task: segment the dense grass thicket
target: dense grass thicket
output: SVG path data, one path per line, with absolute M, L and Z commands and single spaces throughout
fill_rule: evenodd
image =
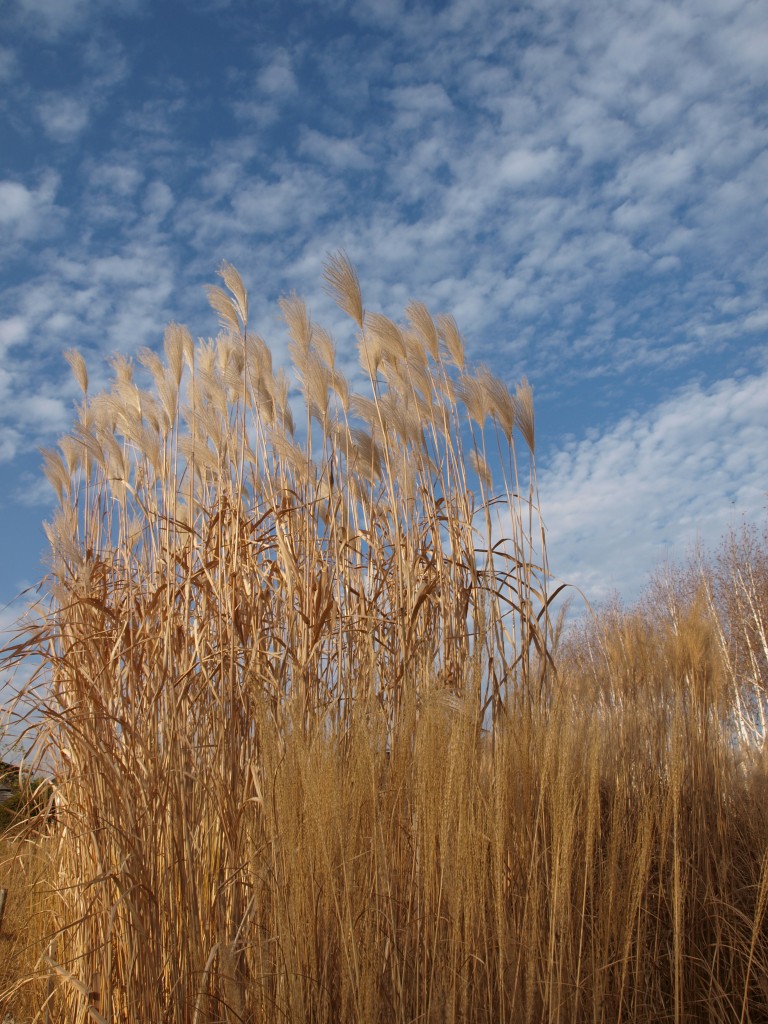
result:
M 6 655 L 8 665 L 38 656 L 41 666 L 13 711 L 35 723 L 36 755 L 55 771 L 55 820 L 40 815 L 11 859 L 36 858 L 36 909 L 28 937 L 27 1003 L 54 1022 L 481 1022 L 755 1021 L 768 1019 L 768 808 L 763 743 L 767 668 L 768 538 L 746 532 L 713 557 L 659 577 L 644 603 L 629 611 L 610 609 L 561 638 L 549 614 L 553 594 L 535 488 L 533 399 L 525 382 L 513 394 L 485 369 L 469 370 L 454 320 L 410 303 L 404 326 L 364 310 L 356 276 L 343 256 L 328 263 L 326 281 L 357 332 L 361 371 L 351 383 L 339 372 L 332 340 L 295 297 L 282 301 L 293 370 L 275 372 L 267 345 L 249 332 L 246 289 L 232 267 L 221 270 L 227 290 L 210 289 L 223 329 L 215 341 L 194 343 L 186 330 L 172 324 L 165 335 L 165 359 L 142 352 L 149 388 L 138 387 L 131 363 L 117 357 L 110 391 L 90 396 L 83 358 L 68 354 L 84 393 L 73 432 L 44 457 L 61 506 L 50 526 L 49 600 Z M 298 388 L 304 413 L 294 424 Z

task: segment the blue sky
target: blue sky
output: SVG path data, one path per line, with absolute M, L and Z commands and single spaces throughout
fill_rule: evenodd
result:
M 249 289 L 255 328 L 286 358 L 276 299 L 293 288 L 306 297 L 316 319 L 333 328 L 340 317 L 321 287 L 322 262 L 329 252 L 344 248 L 359 270 L 366 306 L 398 317 L 410 297 L 457 317 L 472 361 L 485 362 L 512 386 L 525 373 L 535 389 L 540 481 L 553 570 L 599 600 L 614 589 L 632 599 L 661 557 L 681 557 L 697 539 L 712 546 L 732 523 L 763 521 L 768 499 L 768 9 L 762 0 L 536 0 L 527 6 L 492 0 L 421 3 L 404 0 L 3 0 L 0 20 L 0 604 L 41 576 L 42 522 L 52 505 L 37 449 L 67 430 L 77 390 L 61 353 L 73 345 L 83 350 L 98 387 L 110 354 L 159 345 L 168 320 L 185 322 L 196 336 L 216 333 L 203 291 L 223 258 L 237 265 Z M 339 336 L 339 360 L 352 368 L 356 351 Z

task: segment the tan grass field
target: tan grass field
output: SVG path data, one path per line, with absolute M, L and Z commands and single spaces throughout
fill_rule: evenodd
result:
M 637 609 L 606 611 L 564 634 L 559 630 L 536 489 L 534 416 L 530 387 L 511 393 L 486 370 L 467 367 L 457 324 L 412 302 L 403 325 L 365 311 L 353 268 L 339 255 L 327 264 L 326 283 L 354 324 L 361 364 L 350 381 L 340 373 L 332 340 L 295 296 L 283 301 L 292 370 L 274 369 L 271 350 L 248 330 L 247 294 L 233 267 L 210 297 L 223 326 L 216 340 L 197 343 L 178 325 L 165 332 L 165 359 L 142 352 L 146 388 L 131 363 L 117 357 L 110 391 L 91 396 L 83 357 L 68 356 L 84 394 L 74 429 L 45 460 L 61 506 L 52 524 L 49 598 L 4 655 L 8 667 L 39 657 L 40 668 L 10 712 L 35 727 L 37 757 L 56 774 L 57 820 L 38 824 L 37 839 L 11 846 L 3 869 L 20 898 L 3 930 L 5 1005 L 16 1018 L 68 1022 L 521 1022 L 754 1022 L 768 1020 L 768 807 L 763 746 L 767 669 L 768 538 L 746 531 L 715 555 L 660 578 Z M 298 392 L 305 416 L 294 424 Z
M 44 1003 L 49 990 L 48 971 L 41 970 L 40 957 L 49 952 L 53 922 L 47 911 L 50 905 L 51 867 L 47 855 L 48 842 L 41 835 L 22 837 L 9 830 L 0 841 L 0 887 L 8 892 L 0 940 L 0 1022 L 9 1018 L 20 1021 L 31 1020 Z

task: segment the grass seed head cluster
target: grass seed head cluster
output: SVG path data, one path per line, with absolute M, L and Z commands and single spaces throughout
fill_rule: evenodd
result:
M 717 564 L 659 580 L 644 607 L 607 613 L 557 645 L 536 489 L 533 399 L 525 382 L 513 394 L 485 369 L 469 369 L 457 323 L 412 301 L 404 325 L 365 310 L 355 271 L 341 254 L 328 262 L 325 281 L 356 331 L 361 366 L 350 381 L 340 370 L 333 340 L 295 295 L 282 301 L 292 369 L 276 371 L 268 345 L 249 331 L 247 291 L 230 265 L 208 296 L 222 323 L 216 340 L 197 343 L 177 324 L 165 333 L 164 355 L 139 354 L 149 387 L 140 387 L 134 365 L 118 356 L 110 390 L 91 396 L 85 361 L 74 351 L 68 359 L 83 393 L 74 429 L 44 460 L 60 506 L 47 528 L 51 544 L 50 603 L 6 660 L 41 657 L 40 674 L 25 693 L 42 751 L 56 763 L 56 817 L 27 846 L 47 863 L 28 987 L 52 1021 L 209 1021 L 756 1021 L 768 1014 L 768 950 L 764 922 L 768 885 L 768 815 L 760 758 L 766 678 L 767 543 L 735 541 Z

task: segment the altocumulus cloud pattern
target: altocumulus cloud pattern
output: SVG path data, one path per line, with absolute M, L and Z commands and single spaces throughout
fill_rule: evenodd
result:
M 253 4 L 238 0 L 13 0 L 0 11 L 0 480 L 4 603 L 40 575 L 41 529 L 51 498 L 36 452 L 69 426 L 76 394 L 62 351 L 76 344 L 87 356 L 95 389 L 106 379 L 108 356 L 159 346 L 166 321 L 185 321 L 197 335 L 216 332 L 203 290 L 223 258 L 239 266 L 249 288 L 253 322 L 278 352 L 284 331 L 276 311 L 278 295 L 297 289 L 321 322 L 337 326 L 341 369 L 355 374 L 356 346 L 321 287 L 321 264 L 328 251 L 346 249 L 357 268 L 370 306 L 394 314 L 413 296 L 457 317 L 470 356 L 511 383 L 527 374 L 536 391 L 538 458 L 553 569 L 599 598 L 615 587 L 630 598 L 663 552 L 682 554 L 696 538 L 713 544 L 732 521 L 764 515 L 768 469 L 766 254 L 768 182 L 766 131 L 768 20 L 765 5 L 747 0 L 643 0 L 629 5 L 552 0 L 516 10 L 500 0 L 421 3 L 375 0 Z

